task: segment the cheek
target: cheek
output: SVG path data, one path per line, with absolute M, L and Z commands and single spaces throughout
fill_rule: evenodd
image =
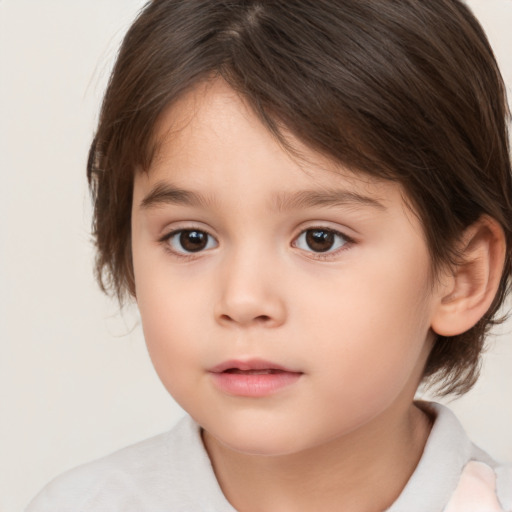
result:
M 136 254 L 134 260 L 137 302 L 141 317 L 147 348 L 155 369 L 166 388 L 175 395 L 172 386 L 179 386 L 184 368 L 189 367 L 190 362 L 197 359 L 197 327 L 203 314 L 197 300 L 197 292 L 193 287 L 180 285 L 180 279 L 172 276 L 167 266 L 155 261 L 150 261 L 145 255 L 138 259 Z
M 155 309 L 150 309 L 152 301 L 146 301 L 141 309 L 141 315 L 145 340 L 150 359 L 159 378 L 166 389 L 183 408 L 189 409 L 190 390 L 199 384 L 202 353 L 197 338 L 197 332 L 193 333 L 193 326 L 198 324 L 196 319 L 186 316 L 187 312 L 180 304 L 168 302 L 164 305 L 161 301 L 154 301 Z
M 355 270 L 327 283 L 323 288 L 321 309 L 318 294 L 309 294 L 306 309 L 316 313 L 309 315 L 309 326 L 307 332 L 296 331 L 297 336 L 301 336 L 305 343 L 312 339 L 318 340 L 318 350 L 311 355 L 318 361 L 318 367 L 331 374 L 328 380 L 338 383 L 333 393 L 346 393 L 346 400 L 371 400 L 382 394 L 392 395 L 398 392 L 410 378 L 420 373 L 424 361 L 430 322 L 428 298 L 429 294 L 428 276 L 414 271 L 403 273 L 403 266 L 389 265 L 383 273 L 382 266 L 361 265 L 364 271 L 359 272 Z
M 197 336 L 194 331 L 201 322 L 203 316 L 200 305 L 197 300 L 197 294 L 189 294 L 181 292 L 175 286 L 157 281 L 153 283 L 148 280 L 138 290 L 137 301 L 142 321 L 146 342 L 151 350 L 174 351 L 186 353 L 186 349 L 192 347 Z

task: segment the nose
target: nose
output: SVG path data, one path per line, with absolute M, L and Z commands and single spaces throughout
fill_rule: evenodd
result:
M 274 266 L 268 261 L 254 256 L 244 258 L 241 253 L 225 262 L 223 270 L 219 276 L 219 293 L 214 312 L 216 320 L 219 324 L 243 327 L 254 326 L 277 327 L 285 323 L 286 311 L 283 289 Z

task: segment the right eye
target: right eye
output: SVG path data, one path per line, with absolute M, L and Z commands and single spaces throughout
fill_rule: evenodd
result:
M 297 247 L 303 250 L 319 254 L 325 253 L 327 254 L 336 253 L 350 242 L 349 238 L 336 230 L 321 227 L 319 228 L 311 228 L 304 231 L 299 235 L 295 244 Z
M 217 247 L 218 243 L 211 235 L 204 231 L 193 229 L 181 229 L 173 232 L 165 236 L 162 241 L 166 242 L 172 252 L 183 255 L 200 252 L 209 249 Z

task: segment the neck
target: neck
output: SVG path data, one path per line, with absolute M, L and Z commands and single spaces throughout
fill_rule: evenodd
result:
M 219 483 L 227 499 L 240 512 L 297 512 L 319 510 L 325 511 L 374 512 L 385 510 L 396 500 L 418 463 L 430 431 L 430 419 L 413 404 L 400 415 L 388 413 L 377 418 L 357 431 L 305 451 L 289 455 L 271 456 L 250 455 L 233 451 L 218 442 L 205 432 L 203 438 Z M 390 417 L 400 417 L 400 421 L 390 421 Z

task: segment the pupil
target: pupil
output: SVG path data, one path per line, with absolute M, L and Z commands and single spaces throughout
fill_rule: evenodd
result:
M 313 250 L 317 252 L 324 252 L 328 250 L 333 247 L 334 241 L 334 233 L 328 231 L 320 230 L 309 230 L 306 235 L 306 240 L 309 247 Z
M 196 252 L 201 250 L 205 248 L 207 244 L 207 236 L 205 233 L 197 231 L 183 231 L 180 235 L 180 243 L 185 250 L 189 252 Z

